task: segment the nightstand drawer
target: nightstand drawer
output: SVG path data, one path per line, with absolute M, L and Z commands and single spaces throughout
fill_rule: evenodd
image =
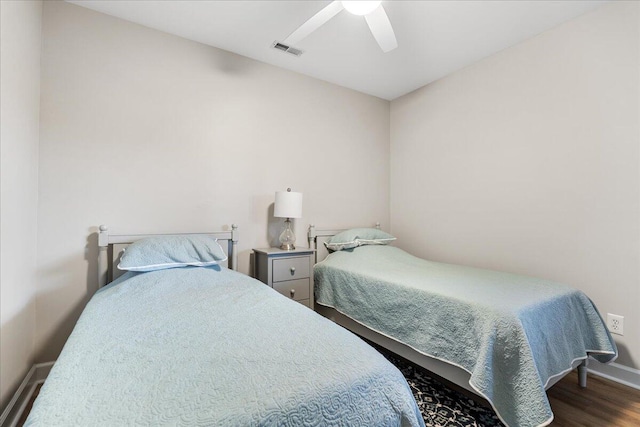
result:
M 308 256 L 302 257 L 293 257 L 273 260 L 273 282 L 287 281 L 292 280 L 306 278 L 310 278 L 310 265 Z
M 302 300 L 309 299 L 310 295 L 310 288 L 309 277 L 304 279 L 292 280 L 278 283 L 274 283 L 273 288 L 280 293 L 292 299 L 297 300 Z

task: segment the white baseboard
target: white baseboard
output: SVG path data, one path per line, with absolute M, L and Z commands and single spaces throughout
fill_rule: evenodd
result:
M 0 427 L 15 427 L 26 407 L 38 384 L 43 383 L 55 362 L 49 362 L 33 365 L 25 377 L 10 401 L 6 408 L 0 416 Z
M 591 362 L 588 367 L 588 373 L 599 376 L 627 386 L 640 390 L 640 370 L 621 365 L 614 362 L 609 364 L 604 364 L 592 361 Z

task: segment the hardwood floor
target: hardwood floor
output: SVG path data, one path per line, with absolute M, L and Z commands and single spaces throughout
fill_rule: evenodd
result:
M 578 386 L 577 372 L 573 372 L 564 378 L 548 391 L 548 395 L 554 414 L 554 420 L 551 426 L 558 427 L 635 427 L 640 426 L 640 391 L 593 375 L 589 375 L 587 388 L 583 389 Z M 40 387 L 39 387 L 17 426 L 22 426 Z
M 625 427 L 635 427 L 640 426 L 640 391 L 594 375 L 589 375 L 586 389 L 579 388 L 577 375 L 575 371 L 565 377 L 548 391 L 548 395 L 554 415 L 554 421 L 550 426 L 559 427 L 602 427 L 606 426 Z

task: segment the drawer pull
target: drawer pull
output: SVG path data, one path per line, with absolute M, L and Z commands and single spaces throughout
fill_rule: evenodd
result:
M 291 289 L 290 292 L 291 298 L 294 298 L 295 294 L 295 289 Z
M 291 274 L 294 275 L 296 270 L 295 267 L 291 267 L 290 270 Z

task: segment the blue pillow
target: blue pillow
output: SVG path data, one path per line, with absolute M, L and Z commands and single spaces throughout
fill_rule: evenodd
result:
M 169 235 L 145 238 L 135 242 L 126 248 L 121 258 L 118 269 L 123 270 L 144 272 L 190 266 L 206 266 L 215 265 L 228 259 L 216 238 L 205 235 Z
M 337 251 L 345 249 L 349 249 L 365 245 L 386 245 L 397 239 L 395 237 L 378 229 L 370 228 L 357 228 L 347 230 L 332 236 L 328 241 L 324 243 L 326 248 L 332 251 Z

